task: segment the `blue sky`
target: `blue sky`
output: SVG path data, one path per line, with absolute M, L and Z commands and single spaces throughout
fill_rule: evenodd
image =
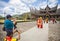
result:
M 31 11 L 30 10 L 30 8 L 36 9 L 35 8 L 39 10 L 41 8 L 45 8 L 47 5 L 48 3 L 49 7 L 53 8 L 52 7 L 56 6 L 56 4 L 58 4 L 58 8 L 60 8 L 60 0 L 51 0 L 53 1 L 49 0 L 0 0 L 0 15 L 3 15 L 4 13 L 13 15 L 16 14 L 21 14 L 27 12 Z
M 7 2 L 7 3 L 11 0 L 0 0 L 6 2 Z

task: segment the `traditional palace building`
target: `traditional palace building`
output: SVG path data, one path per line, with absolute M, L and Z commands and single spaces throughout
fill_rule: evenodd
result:
M 45 9 L 40 8 L 40 10 L 35 9 L 31 8 L 33 9 L 30 9 L 32 19 L 33 18 L 37 18 L 41 16 L 41 17 L 46 18 L 46 17 L 50 18 L 54 17 L 55 18 L 59 18 L 60 16 L 60 9 L 57 9 L 58 5 L 56 5 L 56 6 L 51 8 L 47 5 Z

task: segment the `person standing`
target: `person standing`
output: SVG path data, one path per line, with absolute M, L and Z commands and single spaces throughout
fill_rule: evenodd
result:
M 43 20 L 41 16 L 39 19 L 38 17 L 37 24 L 38 29 L 39 28 L 43 28 Z
M 45 19 L 46 23 L 48 23 L 48 18 Z
M 51 19 L 53 24 L 55 23 L 55 18 L 52 17 Z
M 12 20 L 14 24 L 14 29 L 18 28 L 17 27 L 16 24 L 17 26 L 17 21 L 16 20 L 18 19 L 14 18 L 12 19 L 14 20 Z

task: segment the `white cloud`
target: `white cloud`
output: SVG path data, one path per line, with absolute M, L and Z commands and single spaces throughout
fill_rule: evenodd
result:
M 40 2 L 39 7 L 44 9 L 46 7 L 47 3 L 47 1 L 45 1 L 41 3 Z
M 60 8 L 60 4 L 59 3 L 58 8 Z
M 0 8 L 0 14 L 3 14 L 3 8 Z
M 23 3 L 19 0 L 10 0 L 9 4 L 7 7 L 6 6 L 4 11 L 8 14 L 13 14 L 11 15 L 17 14 L 21 14 L 25 12 L 29 12 L 29 7 L 25 4 Z M 15 12 L 12 12 L 12 9 L 9 8 L 15 8 L 15 11 L 14 9 Z
M 0 8 L 3 8 L 8 5 L 6 2 L 0 1 Z
M 10 2 L 8 3 L 13 4 L 19 4 L 20 2 L 20 0 L 10 0 Z
M 7 16 L 7 14 L 13 14 L 11 15 L 15 14 L 16 11 L 14 10 L 16 10 L 15 7 L 11 6 L 6 7 L 4 8 L 4 12 Z
M 4 14 L 3 9 L 3 8 L 0 8 L 0 15 L 3 16 L 4 16 L 3 12 Z
M 51 8 L 55 6 L 56 6 L 58 1 L 56 0 L 48 0 L 48 3 L 47 0 L 42 2 L 38 5 L 39 7 L 44 9 L 47 5 Z
M 5 2 L 0 2 L 0 4 L 2 4 L 6 8 L 3 8 L 2 12 L 4 10 L 4 12 L 6 12 L 7 14 L 11 14 L 14 15 L 14 14 L 21 14 L 25 12 L 29 12 L 30 11 L 30 8 L 29 7 L 32 7 L 34 9 L 35 8 L 39 10 L 40 8 L 43 8 L 44 9 L 46 7 L 47 4 L 49 5 L 49 7 L 53 7 L 56 6 L 56 5 L 58 1 L 57 0 L 48 0 L 48 3 L 47 3 L 47 0 L 46 1 L 43 0 L 44 1 L 40 0 L 41 2 L 40 3 L 34 3 L 37 4 L 37 6 L 36 5 L 33 5 L 34 2 L 39 1 L 39 0 L 10 0 L 8 4 L 6 4 Z M 60 5 L 57 7 L 60 8 Z M 29 7 L 27 6 L 28 3 Z M 24 2 L 21 1 L 24 1 Z M 11 10 L 14 9 L 14 10 Z M 13 8 L 11 9 L 11 8 Z M 25 2 L 25 3 L 24 3 Z M 27 4 L 26 4 L 27 3 Z
M 34 8 L 32 9 L 36 8 L 38 10 L 41 8 L 45 9 L 43 8 L 45 8 L 47 4 L 47 0 L 45 1 L 43 1 L 41 0 L 39 4 L 36 5 L 38 6 L 31 5 L 31 4 L 28 6 Z M 36 3 L 35 2 L 35 4 L 36 4 Z
M 49 0 L 49 2 L 57 2 L 57 0 Z
M 6 2 L 0 1 L 0 15 L 4 16 L 4 6 L 5 8 L 8 4 Z
M 58 1 L 59 0 L 49 0 L 48 6 L 49 5 L 51 7 L 53 7 L 57 5 Z
M 50 9 L 51 8 L 56 6 L 58 4 L 56 3 L 52 3 L 50 4 L 49 5 Z
M 26 3 L 33 3 L 37 1 L 38 0 L 21 0 L 24 1 Z

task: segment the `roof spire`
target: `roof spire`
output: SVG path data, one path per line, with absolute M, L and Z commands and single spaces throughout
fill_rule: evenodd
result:
M 47 1 L 47 6 L 48 4 L 48 0 Z

